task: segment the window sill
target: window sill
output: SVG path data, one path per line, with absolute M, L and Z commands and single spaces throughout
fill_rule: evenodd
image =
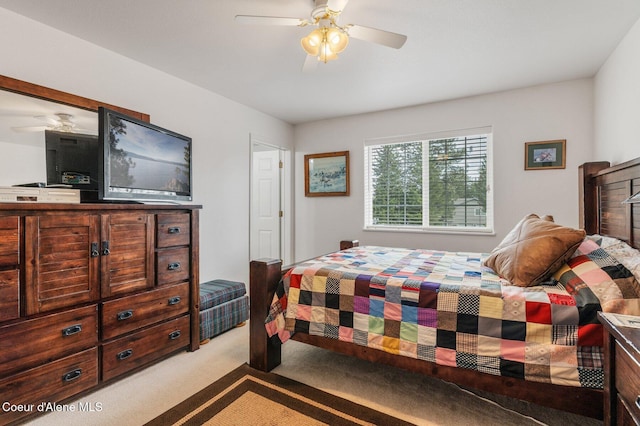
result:
M 387 226 L 371 226 L 369 227 L 364 227 L 362 231 L 369 232 L 392 232 L 405 233 L 428 234 L 464 235 L 467 236 L 496 236 L 495 231 L 489 229 L 475 230 L 471 229 L 459 230 L 449 228 L 445 229 L 410 228 Z

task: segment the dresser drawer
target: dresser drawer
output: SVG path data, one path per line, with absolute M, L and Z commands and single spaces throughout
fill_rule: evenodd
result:
M 20 243 L 19 232 L 20 229 L 19 224 L 19 216 L 8 216 L 6 217 L 0 217 L 0 266 L 11 265 L 17 265 L 19 262 L 19 247 Z
M 0 424 L 4 424 L 37 412 L 39 403 L 52 403 L 61 401 L 98 384 L 98 352 L 96 347 L 84 351 L 9 377 L 0 381 L 0 395 L 2 395 L 2 402 L 15 406 L 21 405 L 28 410 L 23 412 L 0 409 Z
M 0 322 L 12 319 L 18 318 L 20 314 L 19 305 L 19 270 L 8 270 L 6 271 L 0 271 Z
M 157 214 L 157 248 L 163 248 L 177 246 L 190 245 L 190 214 Z
M 117 339 L 103 345 L 102 356 L 102 379 L 107 380 L 160 358 L 182 347 L 186 347 L 190 341 L 190 315 L 185 316 L 151 327 L 139 332 Z
M 190 263 L 189 248 L 185 247 L 186 248 L 176 248 L 159 250 L 157 254 L 157 260 L 156 264 L 157 272 L 157 285 L 163 285 L 188 280 L 190 276 Z
M 97 305 L 93 305 L 81 308 L 24 321 L 19 323 L 0 327 L 0 379 L 24 369 L 38 366 L 51 360 L 83 350 L 96 345 L 98 340 L 97 325 Z
M 102 339 L 107 340 L 123 334 L 161 321 L 165 319 L 178 316 L 187 312 L 189 307 L 189 283 L 185 283 L 164 287 L 151 291 L 110 301 L 103 303 L 101 312 L 102 328 Z
M 629 411 L 636 419 L 640 420 L 640 388 L 640 363 L 626 351 L 620 343 L 616 341 L 615 370 L 615 386 Z

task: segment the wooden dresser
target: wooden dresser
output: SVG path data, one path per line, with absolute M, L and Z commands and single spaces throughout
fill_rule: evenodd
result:
M 0 424 L 11 422 L 40 411 L 41 404 L 58 403 L 139 369 L 170 354 L 186 349 L 191 351 L 199 349 L 198 289 L 199 277 L 199 206 L 175 206 L 132 204 L 50 204 L 0 203 L 0 405 Z
M 633 322 L 630 327 L 622 324 L 630 318 L 616 317 L 615 315 L 598 313 L 605 330 L 605 357 L 604 361 L 605 373 L 604 406 L 605 425 L 640 425 L 640 317 L 633 317 L 629 320 Z

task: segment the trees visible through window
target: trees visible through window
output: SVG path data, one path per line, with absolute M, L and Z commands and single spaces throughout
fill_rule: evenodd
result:
M 398 228 L 443 229 L 489 231 L 492 226 L 492 217 L 490 183 L 488 171 L 490 134 L 485 133 L 475 135 L 440 138 L 376 143 L 372 141 L 365 146 L 366 172 L 365 204 L 366 208 L 365 226 L 372 228 Z

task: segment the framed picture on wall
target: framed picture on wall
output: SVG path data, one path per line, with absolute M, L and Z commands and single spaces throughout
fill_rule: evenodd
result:
M 525 170 L 561 169 L 566 168 L 566 140 L 555 140 L 532 142 L 525 143 Z
M 316 154 L 309 154 L 304 156 L 305 190 L 305 196 L 349 196 L 349 151 L 342 151 L 340 152 L 335 152 Z

